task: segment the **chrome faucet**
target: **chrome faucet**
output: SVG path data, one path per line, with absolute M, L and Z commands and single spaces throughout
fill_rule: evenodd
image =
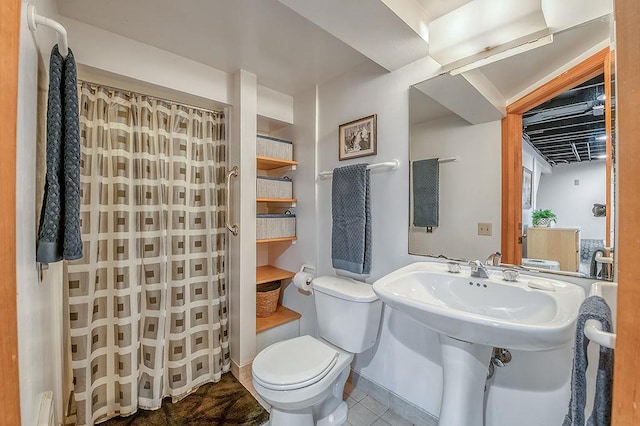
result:
M 474 277 L 485 278 L 489 278 L 488 272 L 485 266 L 480 260 L 469 261 L 469 265 L 471 269 L 471 276 Z
M 485 261 L 485 265 L 486 264 L 490 266 L 500 266 L 501 262 L 501 254 L 500 252 L 497 252 L 490 254 Z

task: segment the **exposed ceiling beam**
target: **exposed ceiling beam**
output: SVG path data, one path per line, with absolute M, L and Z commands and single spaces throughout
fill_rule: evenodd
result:
M 500 94 L 478 69 L 471 72 L 457 75 L 443 74 L 431 79 L 422 82 L 413 86 L 440 104 L 471 124 L 479 124 L 499 120 L 504 117 L 506 103 Z
M 278 0 L 283 4 L 389 71 L 397 69 L 428 56 L 428 27 L 429 15 L 417 0 L 379 0 L 357 1 L 331 0 Z

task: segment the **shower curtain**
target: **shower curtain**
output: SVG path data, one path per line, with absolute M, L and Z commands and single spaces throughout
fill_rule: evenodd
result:
M 201 110 L 137 94 L 110 89 L 84 82 L 80 84 L 81 177 L 81 224 L 84 258 L 67 264 L 65 280 L 67 284 L 70 356 L 78 425 L 90 424 L 120 414 L 131 414 L 139 408 L 159 409 L 163 397 L 182 398 L 204 383 L 218 381 L 230 365 L 228 349 L 224 217 L 226 159 L 225 118 L 223 113 Z

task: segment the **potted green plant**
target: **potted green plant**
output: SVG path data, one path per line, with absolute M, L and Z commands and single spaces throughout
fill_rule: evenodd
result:
M 535 227 L 546 227 L 550 226 L 552 222 L 556 222 L 556 216 L 551 210 L 547 209 L 540 209 L 532 211 L 532 222 Z

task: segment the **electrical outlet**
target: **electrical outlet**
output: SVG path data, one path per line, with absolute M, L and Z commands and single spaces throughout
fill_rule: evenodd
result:
M 492 224 L 490 223 L 478 223 L 478 235 L 485 236 L 491 236 L 492 234 Z

